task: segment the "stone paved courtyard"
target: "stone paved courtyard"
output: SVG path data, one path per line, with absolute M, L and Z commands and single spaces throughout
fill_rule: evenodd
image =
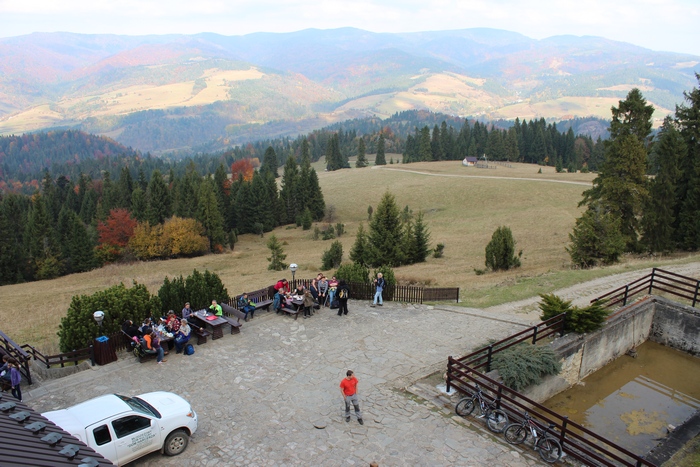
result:
M 478 310 L 446 306 L 432 307 L 389 303 L 380 308 L 369 308 L 366 302 L 350 301 L 348 317 L 337 317 L 335 310 L 323 309 L 310 319 L 294 319 L 264 312 L 243 326 L 241 335 L 225 334 L 224 338 L 196 347 L 195 356 L 169 354 L 167 363 L 157 366 L 153 360 L 140 364 L 127 354 L 120 354 L 120 361 L 57 380 L 45 381 L 25 390 L 25 400 L 40 412 L 62 408 L 102 394 L 114 392 L 129 395 L 158 390 L 174 391 L 189 400 L 199 416 L 199 428 L 185 453 L 171 458 L 155 453 L 134 463 L 145 466 L 367 466 L 373 460 L 381 466 L 519 466 L 540 465 L 531 450 L 514 448 L 483 429 L 480 421 L 460 419 L 448 408 L 403 389 L 445 365 L 447 355 L 460 356 L 491 338 L 500 339 L 530 324 L 522 315 L 503 313 L 496 315 Z M 344 406 L 337 386 L 348 368 L 353 369 L 360 382 L 359 392 L 365 423 L 362 427 L 354 417 L 349 424 L 343 418 Z

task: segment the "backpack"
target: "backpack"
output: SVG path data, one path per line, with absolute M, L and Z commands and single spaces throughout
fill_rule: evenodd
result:
M 344 300 L 348 298 L 348 292 L 346 288 L 341 288 L 339 291 L 338 295 L 339 299 L 343 299 Z
M 190 356 L 188 355 L 193 355 L 195 352 L 195 350 L 192 344 L 187 344 L 184 349 L 184 354 Z

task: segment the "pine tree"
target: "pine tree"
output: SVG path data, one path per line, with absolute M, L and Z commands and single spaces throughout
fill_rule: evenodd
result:
M 385 141 L 384 134 L 380 133 L 377 145 L 377 152 L 376 154 L 375 165 L 386 165 L 385 150 Z
M 396 240 L 402 238 L 402 224 L 400 218 L 400 213 L 395 201 L 394 196 L 387 191 L 383 196 L 373 215 L 372 221 L 370 222 L 368 239 L 370 244 L 369 251 L 368 260 L 371 266 L 376 267 L 384 265 L 392 267 L 401 264 L 401 259 L 403 255 L 401 242 Z
M 299 207 L 299 203 L 297 197 L 299 190 L 299 179 L 300 179 L 298 167 L 295 158 L 290 155 L 285 165 L 281 184 L 280 197 L 282 203 L 284 207 L 284 219 L 282 219 L 282 224 L 287 224 L 295 222 L 300 212 Z
M 431 252 L 430 243 L 430 233 L 427 226 L 424 221 L 424 216 L 422 211 L 420 211 L 417 216 L 413 227 L 414 243 L 414 248 L 413 255 L 411 259 L 411 263 L 415 263 L 424 262 Z
M 431 146 L 432 160 L 443 160 L 443 149 L 441 144 L 440 135 L 440 131 L 436 123 L 433 129 L 432 133 L 431 142 Z
M 687 151 L 680 164 L 681 168 L 681 176 L 678 182 L 677 197 L 680 207 L 677 219 L 678 227 L 676 233 L 677 242 L 685 249 L 696 250 L 700 248 L 700 86 L 684 93 L 687 104 L 677 106 L 676 113 L 681 135 L 686 143 Z M 700 74 L 696 73 L 696 78 L 700 84 Z
M 223 218 L 219 208 L 212 180 L 206 180 L 200 185 L 199 200 L 199 207 L 197 220 L 204 226 L 205 234 L 209 241 L 209 251 L 216 251 L 216 245 L 224 246 L 226 242 L 226 237 L 223 228 Z
M 678 212 L 676 193 L 676 188 L 680 175 L 679 164 L 686 152 L 686 145 L 671 119 L 667 118 L 664 122 L 659 139 L 653 148 L 659 167 L 657 174 L 650 186 L 648 202 L 644 210 L 642 222 L 643 237 L 642 242 L 650 252 L 668 252 L 674 249 L 674 213 Z
M 275 179 L 276 178 L 279 177 L 278 172 L 278 165 L 277 156 L 274 149 L 270 145 L 266 150 L 263 157 L 263 161 L 260 169 L 260 173 L 263 174 L 267 172 L 271 173 Z
M 284 252 L 282 245 L 278 240 L 275 235 L 271 235 L 267 242 L 267 246 L 270 251 L 271 256 L 267 258 L 270 263 L 268 267 L 269 270 L 279 271 L 283 270 L 287 268 L 287 264 L 283 262 L 286 258 L 287 255 Z
M 152 226 L 162 224 L 170 215 L 170 199 L 168 189 L 159 170 L 155 170 L 152 174 L 146 193 L 146 219 Z
M 131 201 L 132 193 L 134 190 L 134 183 L 129 168 L 125 166 L 122 168 L 117 186 L 117 207 L 129 209 L 131 208 Z
M 130 210 L 137 221 L 142 222 L 146 220 L 147 202 L 145 193 L 138 185 L 132 193 Z
M 366 146 L 363 138 L 360 136 L 358 144 L 358 154 L 356 162 L 356 168 L 362 168 L 367 166 L 368 164 L 366 157 Z
M 94 248 L 95 246 L 85 226 L 78 216 L 71 212 L 70 241 L 68 245 L 68 252 L 71 259 L 71 268 L 73 272 L 82 272 L 90 270 L 98 266 L 98 262 L 95 256 Z
M 432 151 L 430 135 L 430 130 L 428 126 L 424 126 L 420 132 L 420 136 L 418 144 L 418 161 L 428 161 L 432 160 Z
M 356 236 L 356 238 L 350 252 L 350 259 L 355 263 L 365 266 L 369 265 L 369 245 L 367 235 L 365 231 L 363 223 L 360 223 Z
M 567 250 L 574 264 L 583 268 L 593 267 L 599 264 L 607 265 L 618 261 L 625 248 L 624 238 L 620 231 L 620 219 L 593 203 L 576 222 L 574 229 L 569 235 L 571 243 Z

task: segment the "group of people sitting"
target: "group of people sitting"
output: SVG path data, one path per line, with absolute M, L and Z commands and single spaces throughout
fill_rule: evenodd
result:
M 300 306 L 304 310 L 304 319 L 313 315 L 313 310 L 324 306 L 328 306 L 339 309 L 339 315 L 342 315 L 343 307 L 347 315 L 347 297 L 349 293 L 348 287 L 345 281 L 338 281 L 334 275 L 329 281 L 321 272 L 311 282 L 308 288 L 301 283 L 296 287 L 294 291 L 290 291 L 290 287 L 287 279 L 282 279 L 275 284 L 275 294 L 273 300 L 273 307 L 277 313 L 283 312 L 283 308 L 292 306 L 293 302 L 303 302 Z M 338 300 L 337 296 L 340 290 L 344 290 L 344 300 Z
M 182 353 L 184 349 L 191 337 L 192 331 L 187 319 L 192 312 L 188 301 L 182 311 L 182 318 L 177 317 L 173 310 L 170 310 L 165 317 L 159 318 L 157 324 L 152 317 L 147 317 L 140 326 L 136 326 L 132 320 L 126 320 L 122 326 L 122 331 L 130 337 L 136 344 L 140 345 L 143 351 L 148 354 L 155 354 L 157 363 L 161 364 L 168 361 L 164 358 L 174 346 L 177 354 Z M 167 342 L 168 350 L 164 349 L 162 344 Z

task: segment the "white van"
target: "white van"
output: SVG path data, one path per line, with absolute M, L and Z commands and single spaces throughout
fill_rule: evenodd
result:
M 186 400 L 175 394 L 161 391 L 149 393 L 134 397 L 128 397 L 114 394 L 98 397 L 65 409 L 43 413 L 42 415 L 89 446 L 97 452 L 118 466 L 124 465 L 152 452 L 159 450 L 170 456 L 178 455 L 186 449 L 190 436 L 197 430 L 197 415 Z

